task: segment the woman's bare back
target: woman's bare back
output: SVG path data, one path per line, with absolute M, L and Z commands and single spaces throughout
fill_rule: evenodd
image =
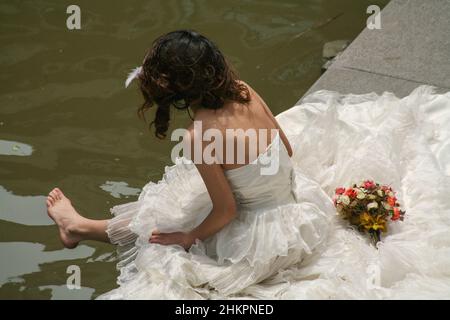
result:
M 260 154 L 264 152 L 278 132 L 291 157 L 292 153 L 290 144 L 264 100 L 247 84 L 241 81 L 249 90 L 251 100 L 248 105 L 243 105 L 234 101 L 226 102 L 222 108 L 216 110 L 208 109 L 200 109 L 196 111 L 194 122 L 189 129 L 193 134 L 195 123 L 202 131 L 200 137 L 209 129 L 217 129 L 222 135 L 223 151 L 223 155 L 216 155 L 222 166 L 223 170 L 227 170 L 234 169 L 252 162 Z

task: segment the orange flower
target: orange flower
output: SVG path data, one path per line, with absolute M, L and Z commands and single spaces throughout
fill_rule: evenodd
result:
M 388 197 L 387 200 L 388 204 L 392 207 L 394 207 L 396 203 L 397 200 L 396 197 Z

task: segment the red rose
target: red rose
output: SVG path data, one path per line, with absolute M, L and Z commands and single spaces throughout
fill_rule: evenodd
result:
M 345 192 L 345 188 L 341 187 L 335 189 L 335 194 L 340 195 L 341 195 Z
M 398 208 L 394 208 L 394 213 L 392 217 L 391 216 L 391 220 L 395 221 L 399 219 L 400 219 L 400 210 Z
M 363 185 L 365 189 L 370 190 L 376 187 L 375 183 L 373 181 L 369 180 L 365 181 L 364 181 Z
M 350 199 L 352 199 L 356 198 L 357 194 L 357 193 L 354 189 L 350 188 L 345 191 L 345 195 L 349 196 Z

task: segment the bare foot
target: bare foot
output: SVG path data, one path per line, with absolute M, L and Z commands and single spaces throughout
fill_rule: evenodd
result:
M 75 210 L 70 201 L 62 192 L 59 188 L 54 188 L 49 194 L 46 201 L 48 214 L 58 226 L 61 240 L 66 248 L 75 248 L 82 239 L 82 238 L 78 232 L 78 227 L 84 218 Z

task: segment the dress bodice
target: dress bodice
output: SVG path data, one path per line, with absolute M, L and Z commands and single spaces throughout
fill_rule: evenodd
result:
M 276 206 L 295 201 L 292 192 L 292 173 L 293 169 L 291 161 L 287 151 L 278 133 L 271 143 L 264 152 L 259 155 L 253 162 L 235 169 L 226 170 L 225 174 L 230 184 L 237 203 L 240 209 L 254 210 L 259 208 Z

